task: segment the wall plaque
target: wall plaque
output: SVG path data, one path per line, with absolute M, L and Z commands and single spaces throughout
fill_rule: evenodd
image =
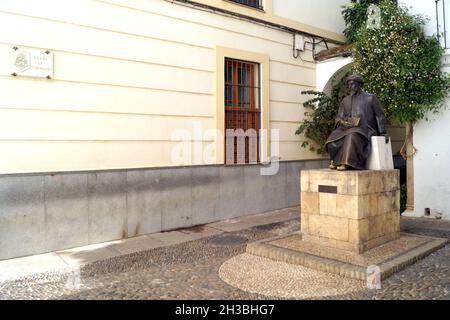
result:
M 47 78 L 49 79 L 53 77 L 53 53 L 49 51 L 44 51 L 36 49 L 20 49 L 17 47 L 13 47 L 10 52 L 10 58 L 11 74 L 14 76 L 27 76 L 32 77 Z
M 337 186 L 321 185 L 318 186 L 318 191 L 324 193 L 331 193 L 336 194 L 337 192 Z

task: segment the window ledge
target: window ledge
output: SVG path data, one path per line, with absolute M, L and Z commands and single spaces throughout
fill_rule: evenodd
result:
M 263 9 L 265 8 L 258 8 L 251 6 L 239 3 L 229 0 L 222 0 L 222 1 L 245 8 L 251 9 L 255 10 L 259 12 L 265 13 L 267 12 Z

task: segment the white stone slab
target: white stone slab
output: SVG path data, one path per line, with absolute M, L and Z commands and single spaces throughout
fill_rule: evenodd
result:
M 371 149 L 369 157 L 366 163 L 366 169 L 371 170 L 385 170 L 394 169 L 392 151 L 391 140 L 386 144 L 384 136 L 372 136 L 371 141 Z
M 97 261 L 112 258 L 120 255 L 120 252 L 116 251 L 113 246 L 121 242 L 121 240 L 116 240 L 118 241 L 113 241 L 90 245 L 69 249 L 55 252 L 67 265 L 72 266 L 79 266 L 83 265 Z
M 33 275 L 37 273 L 50 272 L 55 272 L 67 270 L 68 266 L 55 252 L 44 254 L 31 256 L 0 261 L 0 285 L 2 281 L 12 281 L 24 277 Z

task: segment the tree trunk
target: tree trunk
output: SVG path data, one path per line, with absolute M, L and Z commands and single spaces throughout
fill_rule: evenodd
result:
M 407 162 L 407 179 L 406 183 L 407 189 L 407 202 L 406 206 L 408 211 L 414 211 L 414 175 L 413 158 L 416 151 L 413 144 L 413 123 L 406 123 L 406 133 L 405 148 L 406 150 L 405 155 L 403 155 Z

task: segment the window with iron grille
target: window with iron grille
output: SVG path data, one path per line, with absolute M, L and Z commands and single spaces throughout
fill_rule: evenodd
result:
M 260 149 L 260 132 L 261 124 L 259 64 L 250 62 L 225 58 L 225 65 L 225 132 L 225 160 L 226 164 L 256 163 L 260 161 L 259 153 Z
M 262 0 L 229 0 L 229 1 L 237 3 L 251 7 L 256 8 L 262 10 L 263 10 Z

